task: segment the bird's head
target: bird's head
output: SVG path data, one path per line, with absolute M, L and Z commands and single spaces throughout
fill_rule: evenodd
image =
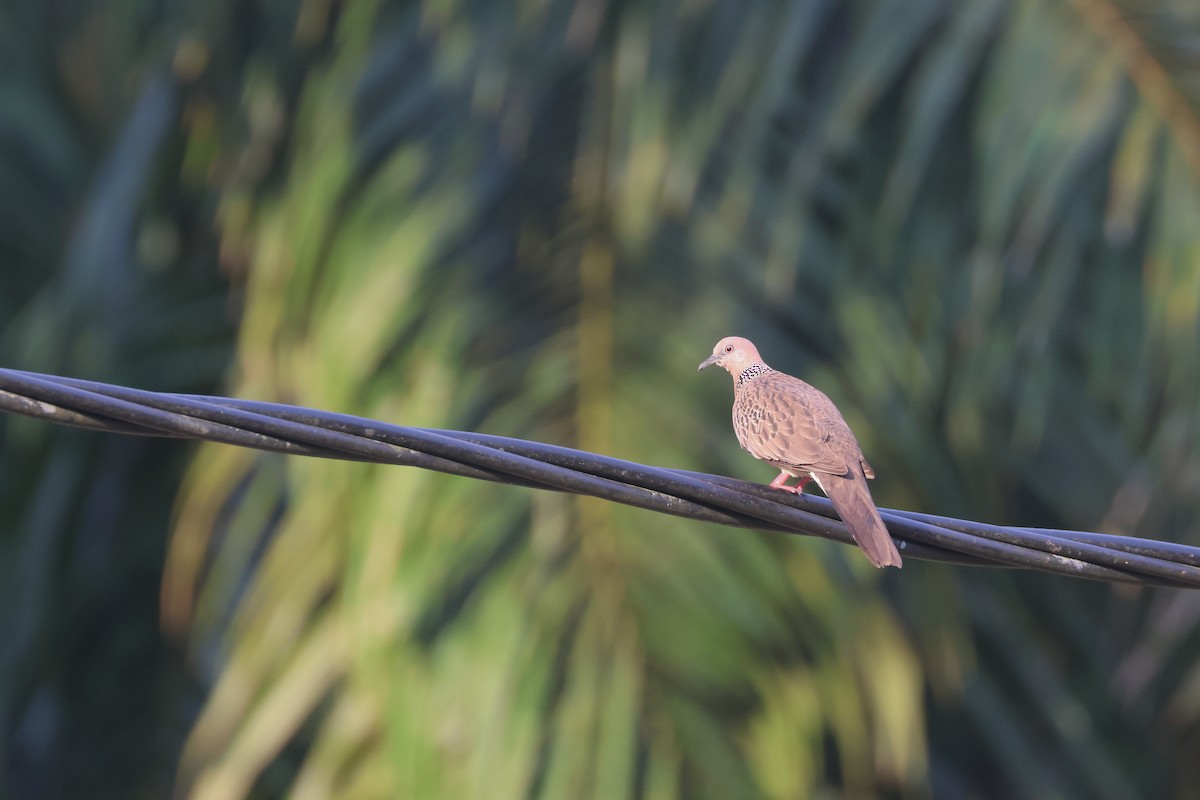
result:
M 726 370 L 736 380 L 747 367 L 757 363 L 761 363 L 761 358 L 754 344 L 748 340 L 741 337 L 732 336 L 721 339 L 715 346 L 711 356 L 699 365 L 698 370 L 702 370 L 711 365 L 715 364 Z

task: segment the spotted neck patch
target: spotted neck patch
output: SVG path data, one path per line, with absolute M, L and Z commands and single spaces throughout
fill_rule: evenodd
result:
M 767 373 L 773 372 L 773 370 L 762 362 L 757 362 L 750 365 L 743 370 L 737 380 L 737 386 L 741 386 L 754 378 Z

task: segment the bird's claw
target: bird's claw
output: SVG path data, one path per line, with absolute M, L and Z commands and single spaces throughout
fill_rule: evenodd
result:
M 798 495 L 802 493 L 810 478 L 806 477 L 801 477 L 795 486 L 787 485 L 787 481 L 793 477 L 788 472 L 782 472 L 771 482 L 770 487 L 778 489 Z

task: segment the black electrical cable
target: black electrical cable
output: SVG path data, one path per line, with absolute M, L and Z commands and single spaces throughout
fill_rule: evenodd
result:
M 158 393 L 79 379 L 0 369 L 0 410 L 74 426 L 117 433 L 207 440 L 279 453 L 413 466 L 457 475 L 536 488 L 587 494 L 646 509 L 723 525 L 816 536 L 851 544 L 852 539 L 825 497 L 784 494 L 762 485 L 704 473 L 653 467 L 555 445 L 486 434 L 399 426 L 354 416 L 278 404 L 219 397 Z M 1167 587 L 1200 588 L 1200 548 L 1160 541 L 1086 532 L 1001 526 L 883 508 L 881 514 L 906 557 L 960 564 L 1025 568 L 1089 579 Z

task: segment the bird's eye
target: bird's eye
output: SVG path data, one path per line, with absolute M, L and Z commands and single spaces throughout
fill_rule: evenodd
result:
M 726 353 L 730 353 L 734 350 L 732 345 L 726 345 L 727 346 L 723 349 Z

